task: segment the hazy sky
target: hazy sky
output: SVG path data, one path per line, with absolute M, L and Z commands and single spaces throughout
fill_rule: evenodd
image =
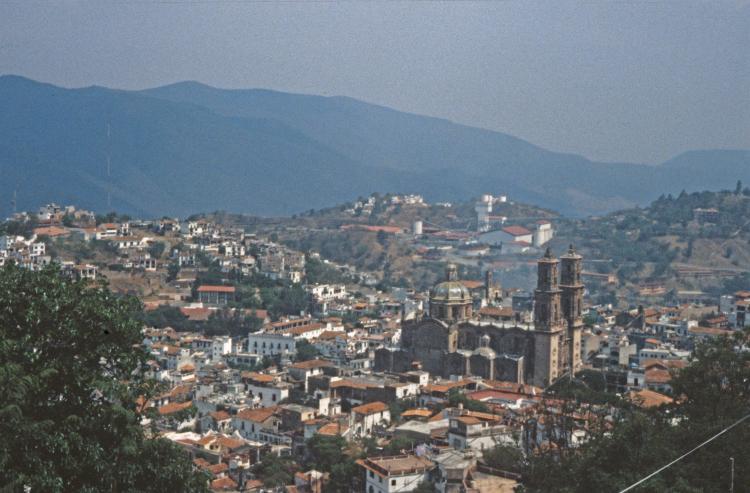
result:
M 701 148 L 750 148 L 750 1 L 632 1 L 544 2 L 520 1 L 448 2 L 259 2 L 204 0 L 66 1 L 0 0 L 0 73 L 13 73 L 66 86 L 100 85 L 124 88 L 143 88 L 189 79 L 221 87 L 256 87 L 328 95 L 346 95 L 400 109 L 510 133 L 549 149 L 579 153 L 597 160 L 659 162 L 686 150 Z

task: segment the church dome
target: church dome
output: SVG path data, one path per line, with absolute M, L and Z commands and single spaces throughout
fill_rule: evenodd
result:
M 471 300 L 471 295 L 468 290 L 458 279 L 457 272 L 457 268 L 455 264 L 449 264 L 446 268 L 446 280 L 434 286 L 430 293 L 431 301 L 446 302 L 462 302 Z
M 464 320 L 471 317 L 472 307 L 472 296 L 468 289 L 458 280 L 457 267 L 453 264 L 449 264 L 446 269 L 446 280 L 436 285 L 430 292 L 430 316 L 439 320 L 450 320 L 455 321 Z
M 492 349 L 488 347 L 480 347 L 475 350 L 474 350 L 473 354 L 476 355 L 482 356 L 488 359 L 495 359 L 496 355 L 496 352 Z
M 431 295 L 431 299 L 435 301 L 463 301 L 470 300 L 471 298 L 469 291 L 463 284 L 457 281 L 446 281 L 436 285 L 432 290 Z

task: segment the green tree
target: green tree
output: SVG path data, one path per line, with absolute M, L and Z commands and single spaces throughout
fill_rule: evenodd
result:
M 352 488 L 354 480 L 357 476 L 357 466 L 352 458 L 345 453 L 346 445 L 346 440 L 340 436 L 331 436 L 315 435 L 307 441 L 308 452 L 311 459 L 309 466 L 318 470 L 330 473 L 330 480 L 326 487 L 326 492 L 337 493 L 347 493 L 358 490 Z
M 435 489 L 432 483 L 426 481 L 422 481 L 424 482 L 420 482 L 417 486 L 413 491 L 413 493 L 434 493 Z
M 166 278 L 167 282 L 171 282 L 177 279 L 177 277 L 181 269 L 179 264 L 176 262 L 171 262 L 167 268 L 167 276 Z
M 298 315 L 308 307 L 307 295 L 303 287 L 297 284 L 289 286 L 284 286 L 280 288 L 261 287 L 260 293 L 264 306 L 271 314 L 275 319 L 281 315 Z
M 63 226 L 68 227 L 73 227 L 74 225 L 74 218 L 73 216 L 69 214 L 65 214 L 62 219 L 62 222 Z
M 298 362 L 311 360 L 316 358 L 320 353 L 315 347 L 306 340 L 303 339 L 297 342 L 295 347 L 296 351 L 295 361 Z
M 408 451 L 413 449 L 415 445 L 414 441 L 408 438 L 404 437 L 394 437 L 384 448 L 383 455 L 389 456 L 390 455 L 400 455 L 404 450 Z
M 497 445 L 496 447 L 484 452 L 483 457 L 488 466 L 502 470 L 514 472 L 519 472 L 523 469 L 524 463 L 524 458 L 522 452 L 518 447 L 507 445 Z
M 141 318 L 146 326 L 151 327 L 160 328 L 171 327 L 179 331 L 193 330 L 194 326 L 185 315 L 181 312 L 179 308 L 174 306 L 163 305 L 149 311 L 144 312 Z
M 149 246 L 148 251 L 152 258 L 156 259 L 160 259 L 166 248 L 165 243 L 157 241 L 158 242 L 154 242 Z
M 461 403 L 465 409 L 472 411 L 485 412 L 489 412 L 489 408 L 483 403 L 469 398 L 463 393 L 456 388 L 449 389 L 449 407 L 457 407 Z
M 298 469 L 297 464 L 289 457 L 281 457 L 272 453 L 264 454 L 261 461 L 254 469 L 254 472 L 263 483 L 266 488 L 273 488 L 293 484 L 294 474 Z
M 193 472 L 189 458 L 171 442 L 146 438 L 139 423 L 136 402 L 137 395 L 150 395 L 148 386 L 138 371 L 146 361 L 146 353 L 139 348 L 142 326 L 137 317 L 141 307 L 136 299 L 117 297 L 104 287 L 64 279 L 54 265 L 36 273 L 9 264 L 0 271 L 0 438 L 0 486 L 17 492 L 27 486 L 32 491 L 79 491 L 83 492 L 140 491 L 207 491 L 207 477 Z
M 347 283 L 350 279 L 342 273 L 335 267 L 315 258 L 308 257 L 305 264 L 306 281 L 311 284 Z
M 634 483 L 744 417 L 750 408 L 750 353 L 744 349 L 750 344 L 750 331 L 736 333 L 733 337 L 722 337 L 697 347 L 690 365 L 673 375 L 672 384 L 675 394 L 681 397 L 677 404 L 653 410 L 643 410 L 635 406 L 622 405 L 610 414 L 614 419 L 610 426 L 593 427 L 589 441 L 574 453 L 564 454 L 550 447 L 549 452 L 530 454 L 524 473 L 526 490 L 531 492 L 618 491 Z M 729 458 L 735 459 L 735 484 L 750 485 L 750 426 L 745 422 L 676 463 L 639 487 L 641 492 L 723 492 L 729 489 Z
M 233 337 L 247 337 L 248 333 L 258 331 L 262 326 L 263 322 L 260 318 L 253 316 L 245 316 L 241 310 L 236 310 L 225 309 L 215 311 L 211 314 L 206 322 L 200 325 L 206 335 L 229 335 Z

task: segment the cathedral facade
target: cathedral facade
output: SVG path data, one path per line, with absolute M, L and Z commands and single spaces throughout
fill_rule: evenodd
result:
M 538 262 L 537 288 L 534 293 L 534 326 L 514 323 L 503 325 L 482 323 L 473 315 L 471 294 L 458 279 L 455 266 L 448 265 L 445 281 L 436 285 L 430 292 L 429 315 L 405 322 L 402 327 L 401 348 L 380 348 L 375 355 L 375 370 L 405 372 L 418 366 L 434 375 L 446 377 L 453 375 L 478 376 L 488 379 L 511 381 L 546 387 L 563 375 L 580 369 L 582 314 L 584 287 L 581 281 L 582 258 L 572 247 L 559 259 L 553 257 L 549 249 Z

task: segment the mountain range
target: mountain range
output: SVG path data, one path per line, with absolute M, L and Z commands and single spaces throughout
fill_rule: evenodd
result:
M 111 210 L 146 216 L 179 215 L 219 210 L 265 215 L 284 215 L 344 202 L 375 192 L 421 193 L 430 201 L 461 200 L 484 193 L 503 194 L 571 215 L 601 214 L 615 209 L 645 204 L 662 194 L 707 189 L 734 188 L 737 179 L 750 184 L 750 150 L 702 150 L 687 152 L 661 164 L 599 163 L 577 155 L 549 151 L 518 138 L 498 132 L 461 125 L 446 120 L 407 113 L 345 97 L 323 97 L 255 89 L 243 90 L 218 89 L 195 82 L 184 82 L 142 91 L 128 91 L 96 87 L 67 89 L 12 75 L 0 76 L 0 216 L 8 216 L 15 191 L 18 210 L 33 209 L 48 202 L 69 203 L 100 212 Z

